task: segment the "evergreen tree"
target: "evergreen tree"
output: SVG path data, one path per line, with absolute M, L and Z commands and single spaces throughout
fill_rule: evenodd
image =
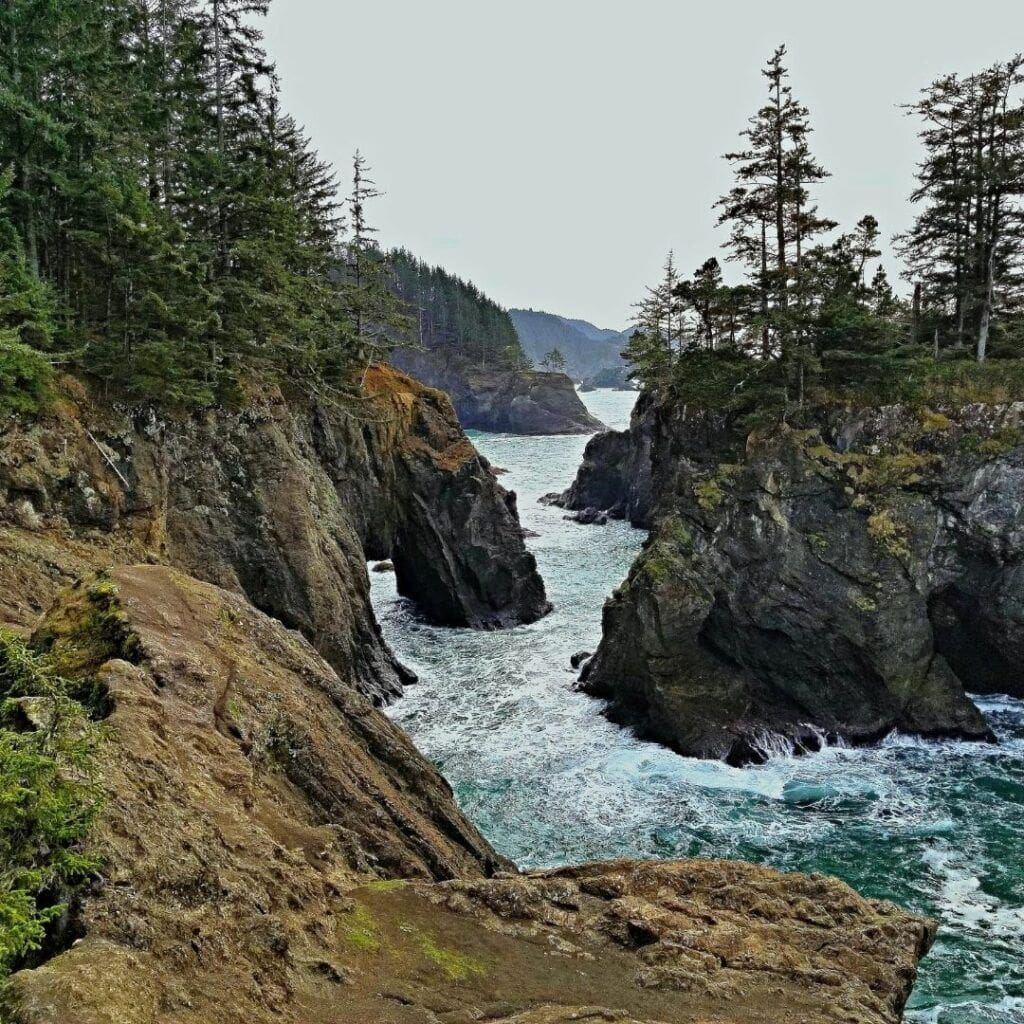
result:
M 433 353 L 449 367 L 478 366 L 482 368 L 501 365 L 506 362 L 505 351 L 519 345 L 517 333 L 508 312 L 479 291 L 478 287 L 438 267 L 430 267 L 405 250 L 397 248 L 388 255 L 392 288 L 411 310 L 414 320 L 415 346 Z
M 680 301 L 684 311 L 688 311 L 694 316 L 696 321 L 693 333 L 696 344 L 710 350 L 715 349 L 722 330 L 720 319 L 724 311 L 725 298 L 720 263 L 713 257 L 703 263 L 697 270 L 692 279 L 680 282 L 676 287 L 675 294 Z
M 339 223 L 333 180 L 293 121 L 279 110 L 274 69 L 263 50 L 257 21 L 268 8 L 264 0 L 12 0 L 0 8 L 0 165 L 6 177 L 0 200 L 0 217 L 9 227 L 0 242 L 5 277 L 24 276 L 47 301 L 46 328 L 37 338 L 59 358 L 131 398 L 203 404 L 232 396 L 245 375 L 328 384 L 347 380 L 356 352 L 332 274 L 337 262 Z M 7 284 L 7 308 L 26 289 Z
M 1024 241 L 1024 56 L 1019 55 L 964 79 L 949 74 L 933 82 L 909 110 L 924 121 L 920 137 L 926 151 L 911 200 L 924 206 L 909 232 L 900 239 L 902 253 L 926 313 L 930 313 L 941 338 L 959 348 L 972 336 L 978 362 L 986 360 L 993 323 L 1003 311 L 1019 306 L 1024 260 L 1022 245 Z M 915 319 L 920 332 L 921 314 Z
M 368 223 L 366 204 L 382 195 L 371 178 L 365 158 L 357 151 L 353 160 L 352 188 L 348 201 L 351 234 L 344 248 L 342 303 L 354 340 L 357 359 L 364 364 L 360 383 L 365 383 L 366 374 L 373 362 L 407 339 L 413 325 L 406 306 L 389 285 L 388 260 L 375 241 L 376 230 Z
M 634 322 L 640 332 L 660 341 L 669 356 L 669 363 L 674 350 L 681 349 L 684 341 L 683 334 L 682 309 L 677 292 L 680 280 L 674 261 L 674 253 L 669 251 L 664 265 L 662 278 L 654 287 L 648 287 L 646 297 L 635 305 L 636 312 Z
M 546 353 L 541 363 L 541 367 L 548 372 L 564 373 L 567 365 L 565 357 L 558 348 L 554 348 Z
M 768 102 L 752 117 L 744 133 L 748 147 L 725 156 L 734 165 L 737 185 L 716 204 L 721 209 L 720 222 L 731 224 L 729 246 L 731 258 L 747 266 L 749 282 L 759 295 L 762 356 L 782 351 L 790 340 L 802 335 L 800 320 L 803 303 L 804 251 L 816 236 L 836 225 L 820 216 L 808 190 L 828 175 L 809 151 L 809 110 L 794 99 L 783 60 L 787 49 L 780 45 L 762 72 L 768 83 Z

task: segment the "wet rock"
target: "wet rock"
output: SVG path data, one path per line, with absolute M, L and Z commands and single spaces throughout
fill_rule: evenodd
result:
M 564 519 L 586 525 L 606 525 L 608 521 L 608 514 L 596 508 L 589 506 L 570 515 L 564 516 Z
M 1024 653 L 1024 515 L 1024 449 L 1017 440 L 1022 414 L 1017 406 L 961 410 L 926 421 L 905 408 L 823 416 L 816 427 L 749 437 L 708 415 L 655 406 L 645 397 L 628 434 L 595 439 L 566 504 L 573 508 L 584 495 L 623 501 L 628 515 L 651 524 L 651 537 L 626 581 L 605 606 L 602 643 L 580 677 L 583 690 L 608 700 L 610 716 L 684 753 L 742 763 L 757 760 L 780 741 L 799 752 L 839 738 L 856 743 L 876 742 L 894 729 L 923 736 L 991 740 L 991 731 L 964 689 L 1024 693 L 1017 661 Z M 636 472 L 651 496 L 646 511 L 627 477 Z
M 592 656 L 592 652 L 584 650 L 582 650 L 573 654 L 570 659 L 570 663 L 573 669 L 576 670 L 580 669 Z
M 372 571 L 376 573 L 391 573 L 395 572 L 393 563 L 389 560 L 386 560 L 375 563 L 372 567 Z
M 606 431 L 595 436 L 588 442 L 582 463 L 573 484 L 552 503 L 573 511 L 595 508 L 606 509 L 612 518 L 626 519 L 636 526 L 648 527 L 653 501 L 653 495 L 650 471 L 650 453 L 653 427 L 656 421 L 648 412 L 649 401 L 642 394 L 633 412 L 629 429 L 622 431 Z

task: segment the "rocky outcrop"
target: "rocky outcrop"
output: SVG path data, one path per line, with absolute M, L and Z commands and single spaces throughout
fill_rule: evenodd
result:
M 648 396 L 641 396 L 626 431 L 605 431 L 591 438 L 586 447 L 582 463 L 572 484 L 567 491 L 552 502 L 567 509 L 579 512 L 589 509 L 604 511 L 610 518 L 624 518 L 637 527 L 648 527 L 653 500 L 651 473 L 651 431 L 655 421 L 646 411 L 649 404 Z
M 39 626 L 31 642 L 71 676 L 86 669 L 107 692 L 108 718 L 99 750 L 106 801 L 95 835 L 104 871 L 76 909 L 70 945 L 41 964 L 15 973 L 6 994 L 5 1019 L 15 1024 L 271 1024 L 467 1024 L 480 1020 L 543 1024 L 590 1020 L 666 1024 L 684 1021 L 897 1023 L 935 926 L 887 904 L 862 899 L 841 882 L 729 862 L 609 863 L 522 875 L 496 854 L 457 810 L 445 782 L 396 727 L 321 659 L 302 635 L 253 609 L 242 597 L 161 566 L 130 566 L 66 592 Z M 100 625 L 116 620 L 119 643 L 111 648 Z
M 742 762 L 757 759 L 778 735 L 805 750 L 832 739 L 865 744 L 897 730 L 929 737 L 992 738 L 987 726 L 964 689 L 1024 693 L 1016 664 L 1024 634 L 1024 453 L 1021 406 L 969 407 L 947 414 L 899 408 L 822 412 L 814 429 L 779 428 L 749 437 L 708 413 L 656 405 L 645 398 L 627 435 L 597 438 L 565 504 L 601 505 L 653 528 L 645 550 L 605 608 L 602 643 L 581 677 L 584 690 L 607 699 L 611 716 L 684 753 Z M 630 498 L 635 479 L 650 480 L 648 499 Z
M 605 429 L 604 425 L 588 412 L 569 377 L 560 373 L 479 369 L 445 360 L 439 352 L 398 351 L 393 357 L 397 365 L 418 379 L 449 394 L 463 428 L 528 435 L 587 434 Z
M 548 610 L 542 582 L 522 539 L 513 495 L 502 489 L 458 426 L 447 398 L 392 370 L 375 368 L 368 374 L 363 395 L 326 404 L 294 401 L 272 394 L 241 411 L 179 417 L 102 412 L 70 381 L 67 400 L 40 422 L 9 428 L 0 438 L 0 549 L 5 587 L 0 606 L 6 621 L 23 625 L 46 608 L 59 587 L 87 569 L 134 561 L 164 562 L 246 596 L 254 605 L 307 635 L 332 665 L 378 703 L 393 697 L 411 674 L 398 665 L 381 637 L 369 603 L 367 558 L 393 560 L 399 591 L 416 601 L 426 615 L 444 624 L 486 627 L 533 621 Z

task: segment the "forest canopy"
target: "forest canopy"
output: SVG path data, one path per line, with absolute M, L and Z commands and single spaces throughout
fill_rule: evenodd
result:
M 431 352 L 442 353 L 451 363 L 482 368 L 521 366 L 526 360 L 509 313 L 473 285 L 437 266 L 430 266 L 403 249 L 396 249 L 388 254 L 392 286 L 407 308 L 413 323 L 411 342 L 414 346 Z
M 378 195 L 358 154 L 346 211 L 331 171 L 318 156 L 300 126 L 279 105 L 277 74 L 263 47 L 258 22 L 270 0 L 10 0 L 0 7 L 0 404 L 9 409 L 31 404 L 53 367 L 68 368 L 102 382 L 111 392 L 134 400 L 199 405 L 235 399 L 246 379 L 301 382 L 305 391 L 349 387 L 353 374 L 403 323 L 385 284 L 384 259 L 366 222 L 365 203 Z M 354 229 L 346 237 L 342 213 L 347 213 Z M 11 396 L 23 386 L 21 403 Z
M 1024 58 L 1017 56 L 966 77 L 947 74 L 926 87 L 906 112 L 916 120 L 923 153 L 910 198 L 916 215 L 910 230 L 894 239 L 906 269 L 907 297 L 898 294 L 880 262 L 882 228 L 869 212 L 845 232 L 819 208 L 814 189 L 831 174 L 812 153 L 810 111 L 795 97 L 781 45 L 763 68 L 767 96 L 741 133 L 741 146 L 727 154 L 735 184 L 716 204 L 719 224 L 728 231 L 723 260 L 743 271 L 739 283 L 727 283 L 718 257 L 710 257 L 688 278 L 680 273 L 670 252 L 661 279 L 637 306 L 636 329 L 626 352 L 634 377 L 652 390 L 672 390 L 685 399 L 771 418 L 826 398 L 844 401 L 903 401 L 939 396 L 954 400 L 1022 393 L 1017 361 L 1024 353 Z

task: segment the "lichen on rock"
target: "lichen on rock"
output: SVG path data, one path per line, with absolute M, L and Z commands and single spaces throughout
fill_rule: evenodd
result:
M 1017 429 L 1022 408 L 973 406 L 941 412 L 894 407 L 858 411 L 826 410 L 805 430 L 781 427 L 747 435 L 716 415 L 644 398 L 628 432 L 596 438 L 564 503 L 573 508 L 599 494 L 609 509 L 651 526 L 651 536 L 626 583 L 606 604 L 602 644 L 580 678 L 584 690 L 607 699 L 612 717 L 685 753 L 743 761 L 760 759 L 767 734 L 785 737 L 798 749 L 815 748 L 832 739 L 870 743 L 895 730 L 926 736 L 991 740 L 991 731 L 963 689 L 1024 693 L 1013 661 L 1024 654 L 1024 503 L 1024 446 L 990 449 L 964 443 L 965 437 L 1006 438 Z M 631 491 L 639 480 L 648 496 L 639 512 Z

